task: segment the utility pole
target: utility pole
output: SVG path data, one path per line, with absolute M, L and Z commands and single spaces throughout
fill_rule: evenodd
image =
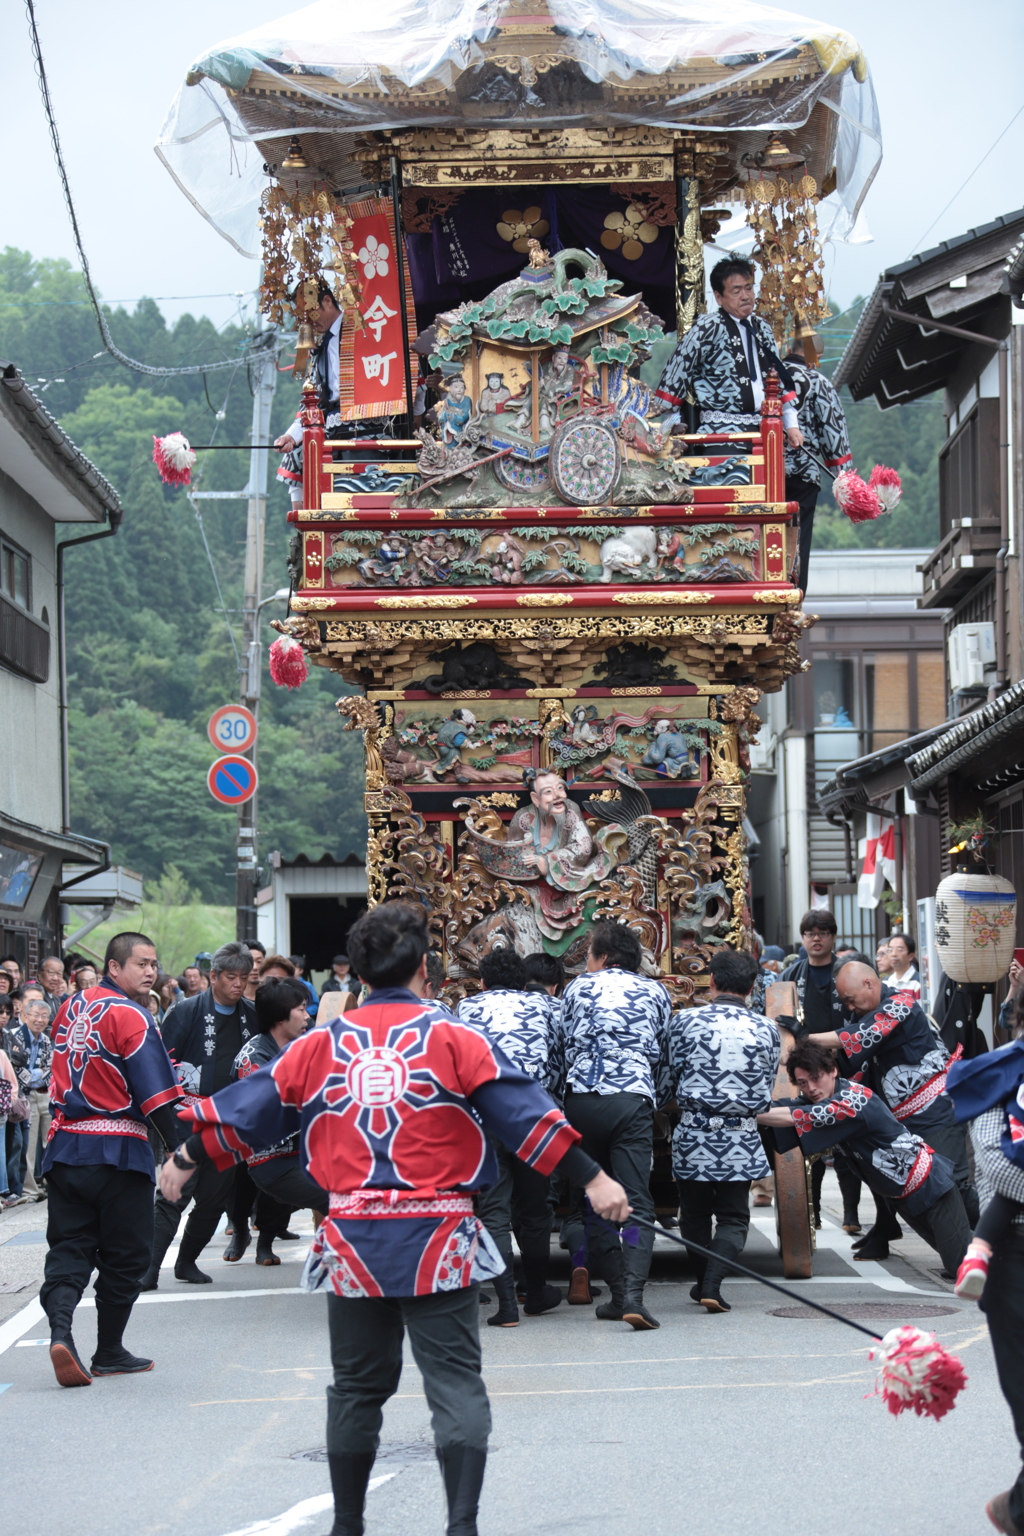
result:
M 243 644 L 240 687 L 241 700 L 257 717 L 261 686 L 262 645 L 259 638 L 260 599 L 262 590 L 269 451 L 265 445 L 269 440 L 272 408 L 277 379 L 277 352 L 274 342 L 274 330 L 265 331 L 266 348 L 256 366 L 252 421 L 252 443 L 247 493 L 248 503 L 243 608 Z M 256 900 L 258 860 L 258 793 L 238 808 L 236 886 L 236 939 L 246 942 L 257 937 Z M 248 755 L 256 766 L 258 743 L 254 742 Z

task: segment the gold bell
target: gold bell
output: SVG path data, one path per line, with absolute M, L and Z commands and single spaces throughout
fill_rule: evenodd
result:
M 281 169 L 288 171 L 299 171 L 308 169 L 308 164 L 303 153 L 299 139 L 296 135 L 291 140 L 286 156 L 282 162 Z

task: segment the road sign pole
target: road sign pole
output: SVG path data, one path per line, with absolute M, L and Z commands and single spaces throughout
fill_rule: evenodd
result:
M 266 448 L 256 446 L 269 440 L 271 415 L 277 379 L 276 354 L 270 331 L 262 366 L 255 384 L 253 405 L 245 570 L 243 606 L 243 642 L 240 696 L 254 714 L 258 713 L 260 669 L 260 648 L 258 635 L 259 605 L 263 581 L 263 559 L 269 454 Z M 238 810 L 236 881 L 236 938 L 244 942 L 257 938 L 256 896 L 258 885 L 258 802 L 256 794 Z M 254 740 L 249 754 L 255 768 L 257 761 L 257 746 Z

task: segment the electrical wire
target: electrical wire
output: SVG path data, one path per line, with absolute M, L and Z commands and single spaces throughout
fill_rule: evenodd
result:
M 994 141 L 944 207 L 921 237 L 917 240 L 905 259 L 907 260 L 918 251 L 927 237 L 932 231 L 973 177 L 1024 111 L 1023 103 Z
M 123 353 L 114 342 L 95 290 L 79 227 L 64 160 L 47 78 L 36 21 L 34 0 L 25 0 L 36 72 L 39 83 L 50 139 L 83 276 L 105 349 L 115 360 L 135 372 L 154 377 L 193 375 L 235 367 L 244 359 L 230 358 L 209 363 L 172 367 L 148 365 Z M 259 333 L 265 337 L 274 333 Z

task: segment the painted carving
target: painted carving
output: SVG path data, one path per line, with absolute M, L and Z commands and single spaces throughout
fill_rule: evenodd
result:
M 500 532 L 451 525 L 435 532 L 385 533 L 369 529 L 346 529 L 333 534 L 333 549 L 324 563 L 336 586 L 412 588 L 477 585 L 515 586 L 600 584 L 749 582 L 761 579 L 758 529 L 749 525 L 707 524 L 680 526 L 574 524 L 562 526 L 504 527 Z

